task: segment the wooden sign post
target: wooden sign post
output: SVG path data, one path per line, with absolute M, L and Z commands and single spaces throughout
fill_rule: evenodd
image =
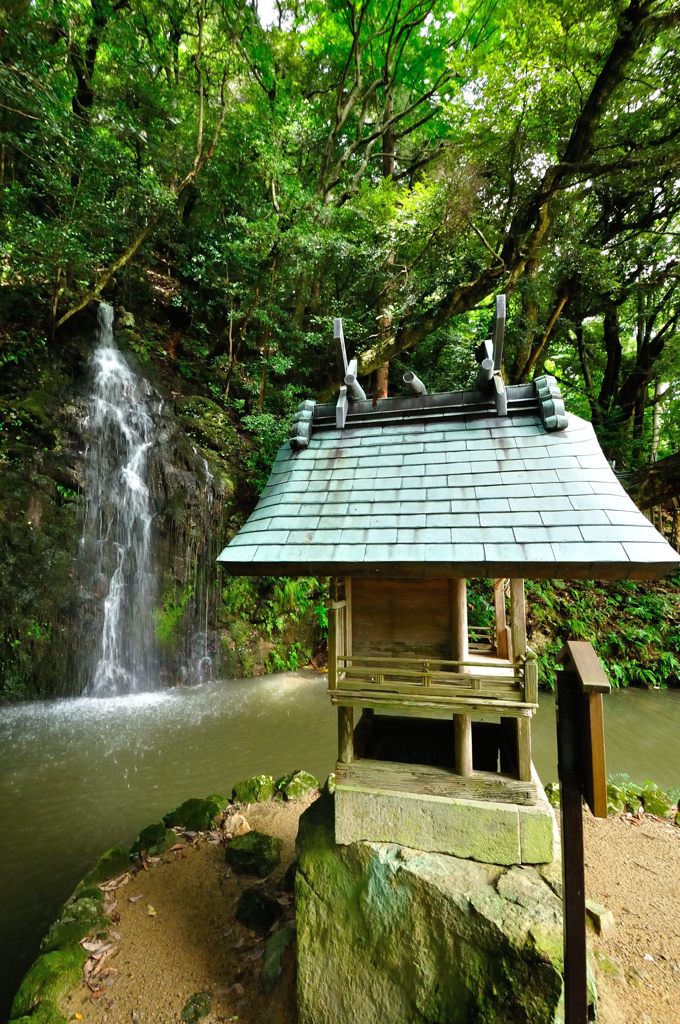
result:
M 557 735 L 561 825 L 564 931 L 565 1024 L 588 1024 L 585 892 L 582 803 L 584 796 L 594 816 L 606 817 L 607 806 L 602 694 L 610 691 L 610 685 L 592 646 L 588 642 L 568 641 L 557 659 L 565 668 L 557 674 Z

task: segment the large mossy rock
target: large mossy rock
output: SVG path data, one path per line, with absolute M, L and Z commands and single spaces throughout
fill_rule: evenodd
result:
M 300 1024 L 449 1024 L 553 1024 L 560 1019 L 562 988 L 562 918 L 560 901 L 534 867 L 500 867 L 439 854 L 423 853 L 394 845 L 363 842 L 339 847 L 334 841 L 332 797 L 324 796 L 307 810 L 300 821 L 296 883 L 298 957 L 298 1007 Z
M 275 784 L 273 776 L 265 774 L 261 774 L 242 781 L 235 785 L 232 792 L 232 800 L 239 803 L 250 803 L 265 802 L 273 799 L 275 794 Z
M 253 830 L 232 840 L 226 848 L 225 857 L 228 864 L 238 873 L 248 874 L 264 877 L 270 874 L 280 863 L 282 843 L 281 839 Z
M 180 826 L 189 831 L 205 831 L 211 828 L 227 801 L 218 794 L 213 794 L 204 799 L 198 798 L 190 798 L 176 808 L 164 817 L 164 824 L 168 827 Z
M 30 1021 L 64 1021 L 63 1017 L 58 1010 L 58 1001 L 77 986 L 81 978 L 82 968 L 88 954 L 78 944 L 63 950 L 53 951 L 40 956 L 34 963 L 25 976 L 13 1001 L 9 1020 L 30 1016 Z
M 156 856 L 164 852 L 177 841 L 177 836 L 173 831 L 167 828 L 163 821 L 144 827 L 130 850 L 130 856 L 138 856 L 144 851 L 151 856 Z

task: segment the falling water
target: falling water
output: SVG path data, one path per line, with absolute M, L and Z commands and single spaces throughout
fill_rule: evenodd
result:
M 96 662 L 92 667 L 86 693 L 91 696 L 111 696 L 153 689 L 158 677 L 152 612 L 155 592 L 151 547 L 152 514 L 147 476 L 149 452 L 155 440 L 155 432 L 151 390 L 144 380 L 135 375 L 113 341 L 113 307 L 101 302 L 98 311 L 97 345 L 92 357 L 94 380 L 84 429 L 91 439 L 86 454 L 86 488 L 87 502 L 82 546 L 93 573 L 93 592 L 103 601 L 101 632 Z

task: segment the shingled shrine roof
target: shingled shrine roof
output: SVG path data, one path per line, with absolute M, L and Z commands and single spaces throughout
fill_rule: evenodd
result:
M 555 378 L 544 376 L 530 384 L 506 387 L 501 372 L 506 310 L 505 295 L 497 295 L 491 340 L 482 342 L 474 353 L 479 365 L 475 390 L 428 395 L 425 386 L 411 371 L 404 375 L 415 396 L 368 401 L 357 380 L 357 359 L 348 363 L 340 318 L 333 321 L 336 352 L 343 384 L 336 404 L 301 403 L 287 444 L 281 448 L 256 510 L 218 558 L 232 574 L 244 575 L 335 575 L 413 577 L 659 578 L 680 564 L 680 557 L 635 506 L 615 477 L 588 422 L 567 414 Z
M 219 557 L 230 573 L 242 575 L 352 575 L 468 577 L 658 578 L 680 565 L 680 558 L 630 500 L 608 464 L 589 423 L 566 413 L 552 378 L 542 378 L 532 384 L 502 388 L 503 397 L 480 390 L 379 400 L 375 409 L 370 401 L 353 401 L 339 414 L 335 404 L 302 403 L 290 442 L 279 450 L 268 482 L 252 515 Z

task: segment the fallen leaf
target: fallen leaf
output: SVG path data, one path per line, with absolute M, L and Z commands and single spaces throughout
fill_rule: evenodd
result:
M 131 879 L 130 871 L 125 873 L 117 877 L 99 885 L 98 887 L 102 892 L 107 893 L 112 892 L 119 887 L 123 885 L 128 884 Z
M 187 848 L 187 843 L 177 843 L 169 848 L 168 852 L 176 852 Z
M 144 894 L 142 893 L 140 894 L 128 897 L 128 901 L 133 904 L 137 902 L 143 898 Z
M 147 904 L 147 915 L 150 916 L 156 916 L 157 913 L 155 909 L 151 904 Z

